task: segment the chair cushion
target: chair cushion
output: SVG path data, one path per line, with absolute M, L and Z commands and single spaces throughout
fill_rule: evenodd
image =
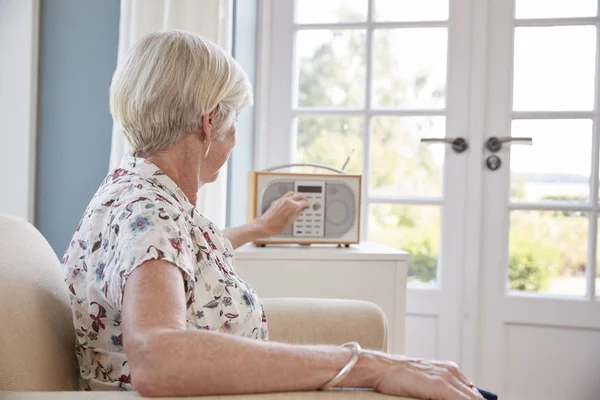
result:
M 29 223 L 16 217 L 0 214 L 0 391 L 43 391 L 78 390 L 77 362 L 74 352 L 75 339 L 68 290 L 63 280 L 60 263 L 56 255 L 44 237 Z

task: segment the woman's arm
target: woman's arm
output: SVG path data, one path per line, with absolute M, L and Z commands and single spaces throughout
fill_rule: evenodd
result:
M 297 346 L 253 340 L 215 332 L 186 329 L 186 311 L 183 278 L 180 269 L 164 261 L 149 261 L 134 271 L 127 280 L 123 302 L 123 339 L 134 388 L 144 396 L 174 396 L 315 390 L 328 381 L 351 359 L 351 349 L 328 346 Z M 357 387 L 374 387 L 377 375 L 375 353 L 363 355 L 352 373 L 348 376 L 342 385 Z
M 352 358 L 350 349 L 330 346 L 309 346 L 291 345 L 248 339 L 220 333 L 186 328 L 186 311 L 184 281 L 180 270 L 169 262 L 153 260 L 144 263 L 133 271 L 127 280 L 122 307 L 123 316 L 122 320 L 124 347 L 128 360 L 133 387 L 144 396 L 172 396 L 255 393 L 314 390 L 329 381 Z M 453 363 L 420 360 L 369 351 L 364 351 L 355 367 L 341 383 L 339 387 L 369 387 L 386 394 L 438 400 L 473 400 L 483 398 L 469 386 L 469 382 Z
M 267 211 L 260 217 L 246 224 L 239 227 L 225 229 L 224 234 L 232 244 L 233 248 L 235 249 L 247 243 L 263 238 L 275 235 L 281 232 L 296 220 L 305 208 L 309 206 L 305 196 L 301 194 L 295 194 L 289 193 L 289 194 L 273 202 Z
M 226 228 L 223 232 L 224 236 L 230 241 L 234 249 L 237 249 L 245 244 L 270 235 L 266 234 L 263 225 L 259 219 L 256 219 L 246 224 L 238 227 Z

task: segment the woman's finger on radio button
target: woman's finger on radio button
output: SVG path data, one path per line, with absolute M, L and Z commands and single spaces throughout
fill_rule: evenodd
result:
M 306 200 L 300 200 L 295 202 L 299 205 L 299 210 L 302 211 L 308 208 L 310 208 L 310 205 L 308 201 Z
M 305 195 L 301 193 L 296 193 L 292 195 L 292 199 L 296 201 L 300 201 L 304 200 L 306 201 L 307 199 Z

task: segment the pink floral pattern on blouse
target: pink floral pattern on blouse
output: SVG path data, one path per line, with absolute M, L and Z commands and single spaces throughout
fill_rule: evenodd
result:
M 231 244 L 213 224 L 198 213 L 178 186 L 156 166 L 144 159 L 126 156 L 119 168 L 110 173 L 95 194 L 85 212 L 62 261 L 65 281 L 69 289 L 77 342 L 75 348 L 79 363 L 81 390 L 132 390 L 130 375 L 124 351 L 121 324 L 121 305 L 125 283 L 132 271 L 146 261 L 154 259 L 167 261 L 180 268 L 184 275 L 188 329 L 204 329 L 264 340 L 268 339 L 266 315 L 256 294 L 234 271 L 235 256 Z

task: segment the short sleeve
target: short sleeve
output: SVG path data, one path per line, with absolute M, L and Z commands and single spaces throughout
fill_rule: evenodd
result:
M 125 203 L 116 210 L 111 227 L 111 241 L 114 246 L 112 253 L 112 259 L 106 267 L 107 300 L 115 305 L 117 309 L 121 309 L 124 288 L 127 279 L 134 270 L 146 261 L 151 260 L 165 260 L 182 270 L 186 286 L 186 297 L 188 301 L 193 294 L 194 286 L 194 271 L 195 261 L 192 239 L 186 227 L 183 215 L 173 206 L 166 202 L 153 200 L 153 196 L 140 196 Z

